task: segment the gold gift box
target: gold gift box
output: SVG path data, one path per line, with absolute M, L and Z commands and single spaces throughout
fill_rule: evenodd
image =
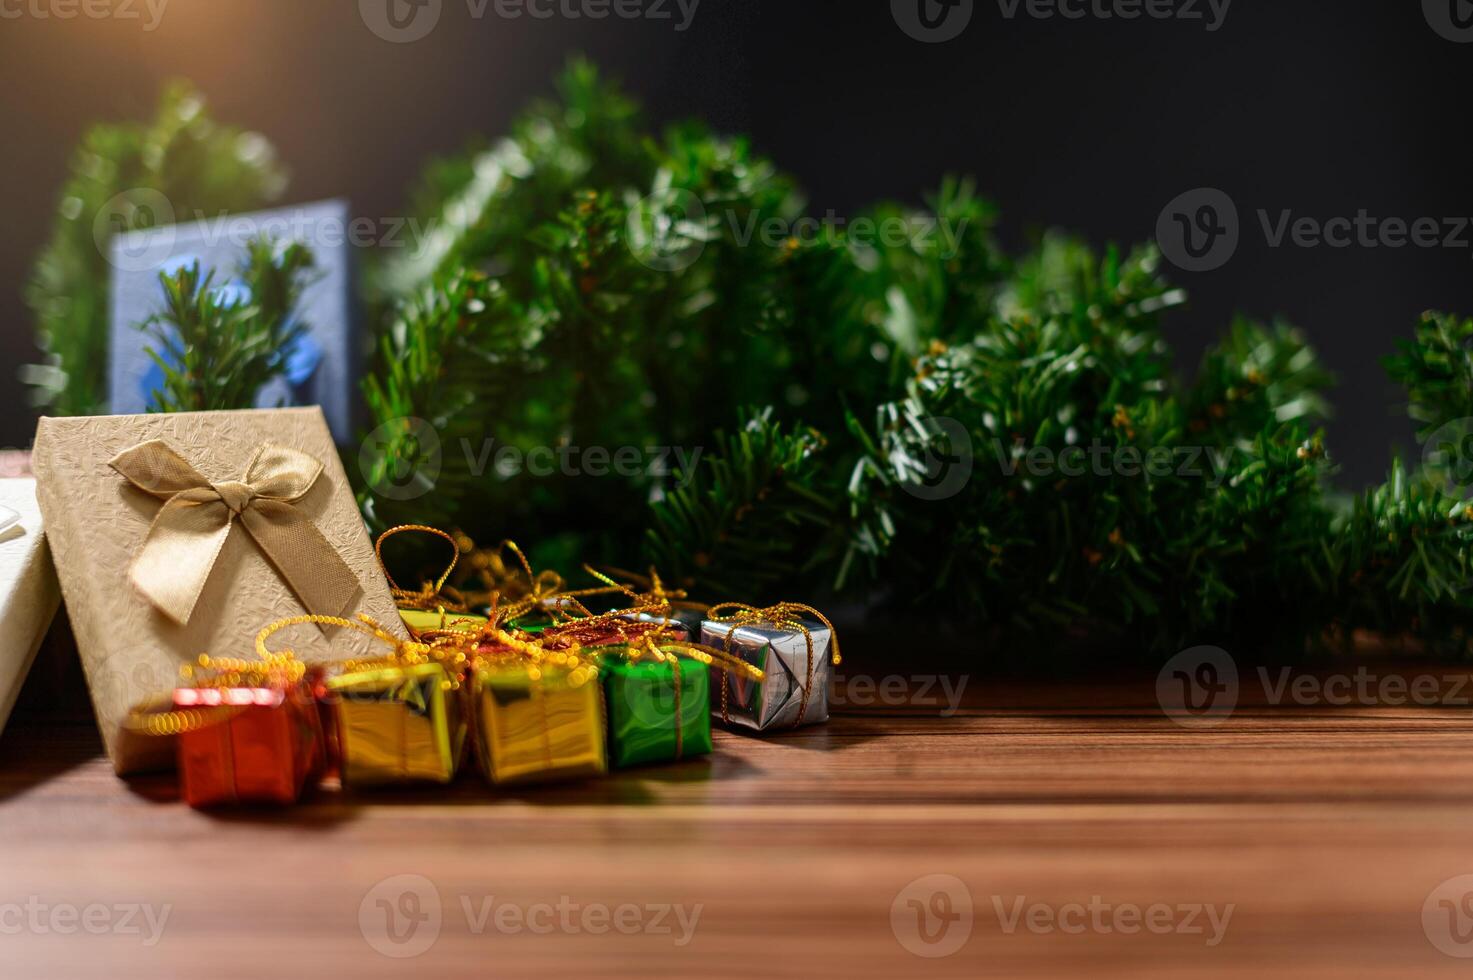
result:
M 378 785 L 414 782 L 450 783 L 455 777 L 463 752 L 468 729 L 462 704 L 463 691 L 451 681 L 444 665 L 435 662 L 406 666 L 390 666 L 361 670 L 330 678 L 327 682 L 340 752 L 343 781 L 349 785 Z
M 517 664 L 482 666 L 475 673 L 474 691 L 481 742 L 481 763 L 492 783 L 503 784 L 601 776 L 607 772 L 603 694 L 596 669 L 590 666 L 570 668 Z

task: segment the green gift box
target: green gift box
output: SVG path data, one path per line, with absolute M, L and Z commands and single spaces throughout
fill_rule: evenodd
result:
M 709 754 L 712 750 L 710 695 L 710 667 L 692 659 L 674 658 L 661 662 L 650 660 L 630 661 L 614 657 L 605 663 L 604 681 L 609 729 L 609 756 L 612 767 L 624 768 Z

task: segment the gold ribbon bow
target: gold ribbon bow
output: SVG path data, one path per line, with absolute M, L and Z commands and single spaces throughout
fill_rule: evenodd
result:
M 165 501 L 130 569 L 130 581 L 162 612 L 181 626 L 187 624 L 236 519 L 310 612 L 327 615 L 342 613 L 360 593 L 362 585 L 327 539 L 295 504 L 310 490 L 323 469 L 321 462 L 302 452 L 269 444 L 260 446 L 240 481 L 214 482 L 203 476 L 163 441 L 155 440 L 130 448 L 109 464 L 136 487 Z

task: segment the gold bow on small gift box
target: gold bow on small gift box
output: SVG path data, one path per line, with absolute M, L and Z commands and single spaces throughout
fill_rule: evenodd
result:
M 267 444 L 260 445 L 241 479 L 216 482 L 205 477 L 163 441 L 153 440 L 128 449 L 109 464 L 138 488 L 165 501 L 130 569 L 130 581 L 162 612 L 177 624 L 187 625 L 217 559 L 237 519 L 310 613 L 337 616 L 346 610 L 362 590 L 361 584 L 330 542 L 295 503 L 307 494 L 323 470 L 321 462 L 304 452 Z

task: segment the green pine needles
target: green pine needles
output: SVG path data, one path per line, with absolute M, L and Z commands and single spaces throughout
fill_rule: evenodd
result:
M 376 523 L 418 519 L 458 524 L 484 540 L 509 533 L 540 543 L 538 562 L 623 559 L 638 545 L 670 581 L 708 598 L 849 597 L 948 617 L 1042 649 L 1062 643 L 1148 658 L 1206 641 L 1281 652 L 1367 630 L 1423 636 L 1441 651 L 1462 651 L 1473 610 L 1467 579 L 1473 520 L 1456 480 L 1473 461 L 1461 440 L 1412 474 L 1395 462 L 1389 484 L 1351 501 L 1334 494 L 1322 431 L 1331 379 L 1297 329 L 1239 320 L 1207 355 L 1190 385 L 1174 379 L 1160 321 L 1187 298 L 1166 280 L 1155 247 L 1097 253 L 1080 241 L 1051 233 L 1023 256 L 1007 256 L 992 235 L 996 214 L 967 181 L 949 180 L 921 209 L 885 203 L 847 222 L 807 218 L 796 184 L 747 145 L 688 123 L 651 138 L 630 101 L 581 63 L 563 78 L 560 101 L 537 104 L 500 144 L 433 167 L 417 200 L 438 236 L 430 250 L 379 269 L 379 297 L 408 296 L 386 317 L 377 366 L 368 383 L 381 477 L 395 489 L 432 462 L 438 475 L 422 497 L 365 490 L 365 506 Z M 1430 314 L 1390 367 L 1429 434 L 1473 416 L 1472 323 Z M 535 448 L 699 446 L 704 454 L 688 473 L 653 466 L 634 475 L 540 478 L 505 462 Z M 438 436 L 427 460 L 424 424 Z
M 88 131 L 73 157 L 68 178 L 60 194 L 57 220 L 51 239 L 37 260 L 26 297 L 36 317 L 38 344 L 47 355 L 45 363 L 26 367 L 21 377 L 32 386 L 33 401 L 56 415 L 88 415 L 106 411 L 111 241 L 116 234 L 190 219 L 193 215 L 256 210 L 279 195 L 286 182 L 269 143 L 257 135 L 221 126 L 210 119 L 200 95 L 188 84 L 175 83 L 166 90 L 154 120 L 146 124 L 105 124 Z
M 378 261 L 366 278 L 377 338 L 365 392 L 373 430 L 360 448 L 361 503 L 372 526 L 421 522 L 530 545 L 537 567 L 577 568 L 580 562 L 654 562 L 668 583 L 704 599 L 854 601 L 954 624 L 1016 658 L 1080 648 L 1121 659 L 1157 659 L 1191 644 L 1224 643 L 1237 654 L 1292 655 L 1366 631 L 1418 639 L 1435 652 L 1467 654 L 1473 615 L 1469 542 L 1473 527 L 1473 321 L 1429 313 L 1386 367 L 1405 388 L 1426 449 L 1415 468 L 1392 460 L 1389 482 L 1353 499 L 1336 493 L 1322 429 L 1331 379 L 1298 329 L 1243 319 L 1232 323 L 1189 382 L 1174 376 L 1161 322 L 1185 303 L 1154 246 L 1098 251 L 1067 235 L 1046 234 L 1020 255 L 997 244 L 994 210 L 967 180 L 949 180 L 921 206 L 886 203 L 846 218 L 809 215 L 797 183 L 745 142 L 690 123 L 651 135 L 634 103 L 587 64 L 575 62 L 561 79 L 559 98 L 534 104 L 505 138 L 432 165 L 412 198 L 425 246 Z M 168 407 L 239 407 L 276 367 L 265 351 L 290 340 L 261 306 L 287 309 L 301 266 L 263 263 L 253 252 L 255 310 L 221 297 L 197 268 L 165 280 L 169 306 L 156 328 Z M 46 346 L 58 359 L 53 396 L 75 411 L 96 407 L 101 265 L 68 225 L 46 255 L 34 291 Z M 255 203 L 272 171 L 212 152 L 196 158 L 197 196 Z M 168 150 L 189 127 L 176 107 L 153 138 Z M 92 199 L 139 181 L 112 175 L 71 192 Z M 100 155 L 134 160 L 136 135 Z M 215 129 L 204 145 L 235 139 Z
M 238 289 L 216 285 L 214 269 L 203 274 L 198 262 L 159 275 L 164 309 L 138 326 L 153 342 L 145 351 L 162 374 L 162 386 L 150 393 L 150 406 L 153 411 L 182 412 L 235 409 L 255 406 L 258 392 L 273 380 L 286 376 L 290 354 L 309 329 L 296 312 L 303 292 L 312 283 L 316 264 L 310 249 L 299 243 L 278 243 L 264 236 L 250 241 Z

